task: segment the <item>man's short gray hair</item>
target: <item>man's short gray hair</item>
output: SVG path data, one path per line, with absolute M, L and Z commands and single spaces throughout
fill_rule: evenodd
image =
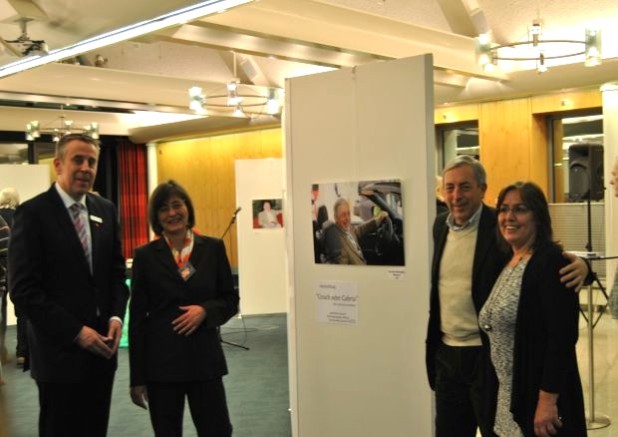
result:
M 445 167 L 442 173 L 443 176 L 449 171 L 453 169 L 467 165 L 473 169 L 474 175 L 476 180 L 479 185 L 483 186 L 487 184 L 487 179 L 485 170 L 483 166 L 479 161 L 472 157 L 467 155 L 460 155 L 448 162 Z

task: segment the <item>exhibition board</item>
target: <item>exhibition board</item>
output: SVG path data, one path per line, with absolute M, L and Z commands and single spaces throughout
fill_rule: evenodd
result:
M 293 434 L 298 437 L 379 435 L 400 436 L 432 435 L 432 408 L 431 393 L 426 380 L 424 359 L 432 245 L 431 226 L 435 214 L 432 61 L 431 54 L 419 57 L 374 63 L 322 74 L 290 79 L 286 88 L 286 207 L 289 298 L 290 385 Z M 314 253 L 315 185 L 388 180 L 401 181 L 400 204 L 403 226 L 405 261 L 403 266 L 317 264 Z M 328 211 L 332 221 L 334 211 Z

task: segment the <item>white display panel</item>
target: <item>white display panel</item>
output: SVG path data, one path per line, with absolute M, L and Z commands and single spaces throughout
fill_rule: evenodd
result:
M 242 315 L 278 313 L 287 312 L 285 281 L 285 251 L 284 228 L 262 229 L 254 229 L 252 207 L 254 200 L 279 199 L 283 198 L 283 167 L 281 159 L 257 159 L 253 160 L 239 160 L 235 161 L 237 206 L 242 208 L 238 215 L 236 227 L 238 239 L 238 245 L 240 306 Z M 226 245 L 230 241 L 226 237 Z
M 290 303 L 290 387 L 294 436 L 300 437 L 331 436 L 432 436 L 431 394 L 425 374 L 425 337 L 428 313 L 432 246 L 431 227 L 435 213 L 432 57 L 426 56 L 384 62 L 289 80 L 286 89 L 286 135 L 287 219 Z M 405 222 L 405 265 L 394 274 L 389 266 L 349 266 L 314 264 L 311 210 L 312 183 L 380 179 L 401 179 Z M 356 291 L 354 324 L 323 323 L 318 318 L 316 291 L 319 285 L 340 281 Z

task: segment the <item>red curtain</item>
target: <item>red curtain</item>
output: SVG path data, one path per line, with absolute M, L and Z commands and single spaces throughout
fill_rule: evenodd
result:
M 120 221 L 122 232 L 124 258 L 132 258 L 135 248 L 148 242 L 148 230 L 147 207 L 148 198 L 147 177 L 147 168 L 146 147 L 126 140 L 118 144 L 119 183 L 120 187 L 119 199 Z

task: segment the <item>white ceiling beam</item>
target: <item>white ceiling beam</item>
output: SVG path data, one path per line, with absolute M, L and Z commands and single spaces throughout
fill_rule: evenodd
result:
M 262 0 L 223 14 L 207 17 L 202 21 L 244 30 L 253 33 L 272 36 L 278 39 L 289 39 L 333 47 L 390 58 L 400 58 L 429 53 L 433 54 L 435 66 L 443 70 L 448 70 L 471 76 L 494 80 L 505 80 L 509 78 L 502 73 L 485 73 L 475 60 L 475 42 L 473 38 L 430 29 L 367 13 L 326 4 L 312 0 Z
M 344 67 L 352 67 L 370 62 L 389 58 L 372 55 L 362 52 L 345 51 L 338 47 L 333 47 L 293 40 L 289 38 L 279 38 L 272 35 L 264 35 L 242 29 L 234 28 L 206 23 L 202 21 L 181 26 L 173 32 L 161 35 L 162 40 L 178 43 L 197 44 L 216 49 L 232 50 L 243 54 L 260 56 L 337 68 Z
M 457 34 L 472 37 L 477 37 L 478 33 L 474 23 L 471 18 L 467 6 L 463 0 L 436 0 L 441 9 L 452 31 Z

